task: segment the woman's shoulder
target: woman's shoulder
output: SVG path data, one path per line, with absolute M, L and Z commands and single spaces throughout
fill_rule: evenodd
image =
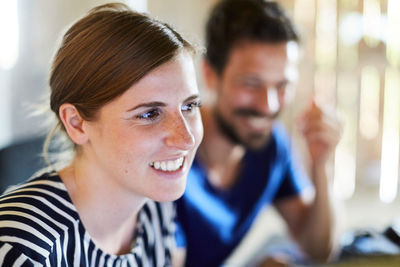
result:
M 76 210 L 69 196 L 65 186 L 59 176 L 56 172 L 46 172 L 32 178 L 21 184 L 8 188 L 4 194 L 0 198 L 0 222 L 2 219 L 1 215 L 3 215 L 17 211 L 28 213 L 34 216 L 54 215 L 56 217 L 76 217 Z
M 61 228 L 60 223 L 65 224 L 69 221 L 73 222 L 77 219 L 76 214 L 76 210 L 69 197 L 65 187 L 57 173 L 45 173 L 30 179 L 22 184 L 11 187 L 0 197 L 0 241 L 8 231 L 13 230 L 20 234 L 31 234 L 34 228 L 44 232 L 51 231 L 50 228 L 55 229 Z
M 1 197 L 8 194 L 12 192 L 14 192 L 27 187 L 38 186 L 40 186 L 47 183 L 48 184 L 53 184 L 53 186 L 58 186 L 59 188 L 62 183 L 62 182 L 57 172 L 53 171 L 47 172 L 48 171 L 44 171 L 35 174 L 31 177 L 25 181 L 21 183 L 9 186 L 2 195 Z
M 71 207 L 72 204 L 67 192 L 66 188 L 64 184 L 59 176 L 56 172 L 46 172 L 39 175 L 32 177 L 23 183 L 9 187 L 0 197 L 0 204 L 9 203 L 13 203 L 28 202 L 33 199 L 41 200 L 42 204 L 46 204 L 49 201 L 54 203 L 54 199 L 64 203 L 63 204 L 68 207 Z
M 9 248 L 12 244 L 12 250 L 14 254 L 16 250 L 25 255 L 30 255 L 39 262 L 48 257 L 54 246 L 68 231 L 71 227 L 75 225 L 78 218 L 76 211 L 67 194 L 65 187 L 57 173 L 46 173 L 32 178 L 24 183 L 8 189 L 0 198 L 0 244 L 3 249 Z

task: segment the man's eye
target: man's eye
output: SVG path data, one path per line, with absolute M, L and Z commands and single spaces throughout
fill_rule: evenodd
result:
M 249 89 L 258 89 L 262 87 L 263 85 L 259 81 L 252 79 L 244 79 L 240 81 L 241 86 L 242 86 Z
M 161 112 L 159 110 L 155 109 L 139 114 L 138 116 L 135 116 L 140 119 L 151 120 L 155 120 L 159 116 Z
M 193 109 L 201 107 L 201 105 L 202 105 L 200 101 L 193 101 L 195 102 L 191 102 L 182 106 L 182 111 L 192 111 Z
M 279 92 L 284 92 L 289 86 L 289 84 L 287 83 L 280 83 L 282 84 L 278 84 L 276 88 L 278 91 Z
M 247 81 L 249 82 L 245 82 L 244 85 L 251 88 L 259 88 L 261 85 L 259 83 L 255 82 Z

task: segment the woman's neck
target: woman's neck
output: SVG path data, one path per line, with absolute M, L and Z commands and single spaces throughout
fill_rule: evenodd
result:
M 65 185 L 85 228 L 97 246 L 107 253 L 116 255 L 127 254 L 132 248 L 132 242 L 138 213 L 146 201 L 145 197 L 135 195 L 123 189 L 118 184 L 114 183 L 112 178 L 105 177 L 104 173 L 100 172 L 100 168 L 91 165 L 82 155 L 78 157 L 67 167 L 58 172 Z

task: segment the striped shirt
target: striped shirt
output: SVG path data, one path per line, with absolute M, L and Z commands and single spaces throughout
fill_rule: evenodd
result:
M 114 266 L 171 266 L 171 251 L 174 245 L 174 239 L 173 208 L 171 203 L 159 203 L 149 200 L 139 212 L 134 236 L 132 239 L 135 245 L 130 253 L 118 256 L 105 253 L 95 244 L 84 227 L 63 183 L 57 173 L 47 173 L 30 180 L 23 184 L 10 189 L 0 197 L 0 266 Z

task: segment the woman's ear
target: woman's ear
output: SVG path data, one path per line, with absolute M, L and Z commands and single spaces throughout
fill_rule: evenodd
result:
M 60 106 L 59 111 L 59 116 L 65 128 L 68 135 L 73 142 L 79 145 L 85 144 L 88 140 L 88 136 L 83 126 L 84 121 L 75 106 L 69 103 L 65 103 Z

